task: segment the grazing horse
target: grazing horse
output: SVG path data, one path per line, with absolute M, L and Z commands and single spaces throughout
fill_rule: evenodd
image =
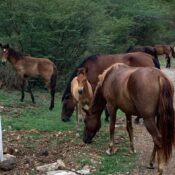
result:
M 84 67 L 88 69 L 87 78 L 92 87 L 93 92 L 94 91 L 98 81 L 98 75 L 102 73 L 104 70 L 110 66 L 115 63 L 124 63 L 130 66 L 140 67 L 156 67 L 156 66 L 153 61 L 153 57 L 152 56 L 145 53 L 140 52 L 136 52 L 134 53 L 121 54 L 111 55 L 95 55 L 91 56 L 86 59 L 75 69 L 66 86 L 64 93 L 62 97 L 62 108 L 61 117 L 64 122 L 69 121 L 70 118 L 74 110 L 75 105 L 71 94 L 71 83 L 72 79 L 76 76 L 76 71 L 78 67 Z
M 156 50 L 156 49 L 151 46 L 146 46 L 134 47 L 130 46 L 126 51 L 126 53 L 137 52 L 144 52 L 153 56 L 154 58 L 153 59 L 154 63 L 156 66 L 156 67 L 160 69 L 160 65 Z
M 174 59 L 175 57 L 175 47 L 171 45 L 156 45 L 152 47 L 156 48 L 155 49 L 157 53 L 157 55 L 165 55 L 165 59 L 167 59 L 167 61 L 166 68 L 170 68 L 171 66 L 171 55 Z
M 114 134 L 116 119 L 116 113 L 119 108 L 126 114 L 127 124 L 127 128 L 129 135 L 131 146 L 131 148 L 134 152 L 133 139 L 133 131 L 132 126 L 131 115 L 139 115 L 143 117 L 146 128 L 152 137 L 154 144 L 154 149 L 151 158 L 150 162 L 150 166 L 152 167 L 155 159 L 155 153 L 157 153 L 158 159 L 158 174 L 162 175 L 165 163 L 167 163 L 171 156 L 174 142 L 175 131 L 174 128 L 174 114 L 173 101 L 174 89 L 172 83 L 160 70 L 154 68 L 148 67 L 142 68 L 130 67 L 126 65 L 119 63 L 121 64 L 114 64 L 104 72 L 101 76 L 95 92 L 93 101 L 91 107 L 87 112 L 85 109 L 86 115 L 85 122 L 84 135 L 83 139 L 85 143 L 91 143 L 93 138 L 98 130 L 100 129 L 101 123 L 100 117 L 103 110 L 106 105 L 110 116 L 110 139 L 109 148 L 107 151 L 108 154 L 111 154 L 115 152 L 114 145 Z
M 87 79 L 87 70 L 84 68 L 79 68 L 77 71 L 77 76 L 72 80 L 71 85 L 71 92 L 76 108 L 75 106 L 76 110 L 77 126 L 77 130 L 79 130 L 80 126 L 80 120 L 83 119 L 84 121 L 85 114 L 83 110 L 83 108 L 87 110 L 88 110 L 93 98 L 93 94 L 91 85 L 90 84 Z
M 50 90 L 51 96 L 51 101 L 49 109 L 52 110 L 54 107 L 54 100 L 56 84 L 57 76 L 57 69 L 54 63 L 48 59 L 42 58 L 34 58 L 30 56 L 23 55 L 22 53 L 18 52 L 7 45 L 4 45 L 0 44 L 0 46 L 2 49 L 2 64 L 5 64 L 7 60 L 8 61 L 12 64 L 22 81 L 21 89 L 22 89 L 21 101 L 23 102 L 24 98 L 24 91 L 26 83 L 27 83 L 28 87 L 27 87 L 29 92 L 31 96 L 32 102 L 35 103 L 35 100 L 33 94 L 31 90 L 30 82 L 27 80 L 31 77 L 34 77 L 39 76 L 43 79 L 46 85 Z

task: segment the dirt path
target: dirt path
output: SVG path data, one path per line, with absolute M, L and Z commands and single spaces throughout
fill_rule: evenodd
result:
M 135 147 L 137 151 L 138 157 L 138 162 L 137 167 L 132 173 L 132 175 L 155 175 L 157 170 L 158 169 L 151 170 L 146 167 L 149 165 L 149 161 L 153 146 L 152 138 L 151 137 L 148 133 L 142 123 L 141 125 L 140 125 L 134 125 Z M 169 163 L 165 170 L 164 175 L 175 175 L 175 152 L 174 150 L 172 158 Z M 175 86 L 175 69 L 165 69 L 165 68 L 161 70 L 173 81 L 173 82 Z M 158 166 L 156 165 L 155 165 L 156 167 Z

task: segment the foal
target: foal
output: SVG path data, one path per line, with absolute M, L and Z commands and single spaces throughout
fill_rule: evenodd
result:
M 9 45 L 4 45 L 0 44 L 0 46 L 2 49 L 2 64 L 5 64 L 7 60 L 8 61 L 12 64 L 22 81 L 21 88 L 22 95 L 21 96 L 21 100 L 23 103 L 24 97 L 24 91 L 26 83 L 27 83 L 28 88 L 27 86 L 29 92 L 31 96 L 32 102 L 35 103 L 35 101 L 31 88 L 30 84 L 28 80 L 30 77 L 34 77 L 39 76 L 43 79 L 46 85 L 50 91 L 51 95 L 51 101 L 49 109 L 52 110 L 54 107 L 54 100 L 56 84 L 57 76 L 57 69 L 54 63 L 48 59 L 42 58 L 36 58 L 29 56 L 24 55 L 21 53 L 20 53 L 9 47 Z
M 87 110 L 88 110 L 92 100 L 93 96 L 92 88 L 87 78 L 87 69 L 83 68 L 79 68 L 77 71 L 77 75 L 71 82 L 71 93 L 76 106 L 76 110 L 77 126 L 77 130 L 79 130 L 79 124 L 81 119 L 84 119 L 85 113 L 84 115 L 83 108 Z

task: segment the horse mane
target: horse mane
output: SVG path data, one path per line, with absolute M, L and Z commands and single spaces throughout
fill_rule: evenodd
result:
M 134 48 L 135 47 L 131 46 L 124 52 L 126 53 L 131 52 Z
M 66 87 L 63 94 L 62 99 L 62 101 L 69 95 L 71 94 L 71 82 L 73 78 L 77 75 L 77 69 L 81 67 L 83 67 L 84 64 L 89 61 L 95 61 L 97 58 L 98 54 L 94 55 L 92 55 L 86 58 L 77 66 L 76 67 L 73 72 L 69 78 L 68 83 L 67 81 Z
M 108 76 L 113 70 L 114 69 L 121 67 L 129 67 L 129 66 L 123 63 L 116 63 L 114 64 L 103 71 L 103 73 L 98 76 L 99 82 L 98 80 L 98 85 L 96 86 L 101 86 L 102 87 L 105 80 Z
M 24 57 L 24 55 L 18 51 L 15 50 L 11 48 L 9 48 L 9 55 L 17 59 L 25 58 Z

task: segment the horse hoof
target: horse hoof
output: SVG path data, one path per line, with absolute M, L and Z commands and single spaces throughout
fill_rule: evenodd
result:
M 134 149 L 135 150 L 130 150 L 130 154 L 136 154 L 136 150 Z
M 150 167 L 149 165 L 148 169 L 154 169 L 154 167 L 153 163 L 150 163 Z
M 52 105 L 51 107 L 49 107 L 50 112 L 53 108 Z
M 117 152 L 118 149 L 116 148 L 108 148 L 106 151 L 107 156 L 108 155 L 111 155 Z

